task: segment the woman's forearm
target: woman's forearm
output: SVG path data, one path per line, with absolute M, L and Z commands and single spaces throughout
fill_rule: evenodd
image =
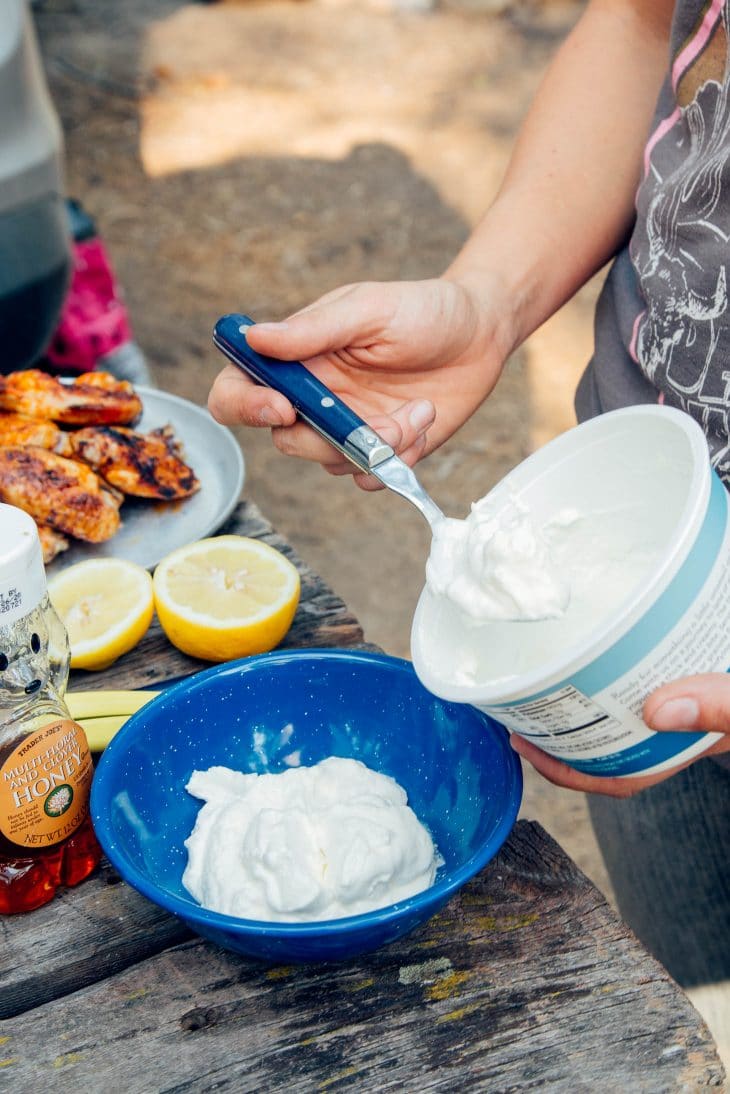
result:
M 496 294 L 505 315 L 500 337 L 507 352 L 515 348 L 611 257 L 625 240 L 633 220 L 635 194 L 641 176 L 642 155 L 661 82 L 668 65 L 672 0 L 593 0 L 551 64 L 521 130 L 500 191 L 490 209 L 445 274 L 493 303 Z

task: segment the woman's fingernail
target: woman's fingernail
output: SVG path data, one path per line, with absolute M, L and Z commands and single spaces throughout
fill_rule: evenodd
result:
M 700 715 L 699 703 L 694 698 L 679 698 L 667 701 L 659 707 L 651 719 L 652 728 L 664 730 L 674 730 L 689 729 L 695 727 Z
M 423 400 L 414 404 L 409 413 L 409 422 L 414 429 L 419 432 L 426 428 L 433 422 L 435 415 L 435 409 L 432 403 L 427 400 Z
M 260 412 L 260 418 L 262 422 L 268 426 L 279 426 L 283 425 L 281 416 L 276 411 L 266 405 Z
M 265 332 L 274 331 L 282 331 L 288 329 L 288 323 L 281 321 L 283 322 L 264 322 L 255 324 L 256 328 Z

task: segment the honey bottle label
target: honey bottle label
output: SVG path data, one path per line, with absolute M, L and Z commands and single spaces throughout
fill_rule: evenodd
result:
M 89 795 L 93 772 L 91 756 L 83 729 L 73 720 L 61 719 L 48 724 L 25 737 L 0 762 L 0 833 L 14 844 L 27 849 L 41 849 L 61 842 L 73 834 L 86 818 L 89 810 Z

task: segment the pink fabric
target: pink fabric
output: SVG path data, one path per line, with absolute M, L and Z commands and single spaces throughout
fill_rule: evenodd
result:
M 658 142 L 663 138 L 665 134 L 671 130 L 681 114 L 680 108 L 678 106 L 670 116 L 663 120 L 651 136 L 645 148 L 644 155 L 644 178 L 648 175 L 650 168 L 650 161 L 651 153 Z
M 73 243 L 74 265 L 71 283 L 59 324 L 46 354 L 48 361 L 55 368 L 81 372 L 94 370 L 98 360 L 133 339 L 126 309 L 102 241 L 98 237 Z
M 671 84 L 675 93 L 681 78 L 707 44 L 723 12 L 724 0 L 712 0 L 696 32 L 674 60 L 671 71 Z M 670 116 L 662 120 L 649 139 L 644 152 L 644 175 L 647 176 L 650 169 L 650 159 L 653 148 L 672 128 L 681 115 L 681 110 L 678 105 Z
M 676 92 L 681 77 L 708 42 L 718 21 L 721 17 L 724 6 L 724 0 L 713 0 L 706 12 L 697 32 L 675 59 L 671 72 L 672 86 Z
M 632 330 L 632 336 L 628 349 L 630 356 L 638 365 L 637 343 L 640 326 L 646 313 L 643 309 L 636 317 Z

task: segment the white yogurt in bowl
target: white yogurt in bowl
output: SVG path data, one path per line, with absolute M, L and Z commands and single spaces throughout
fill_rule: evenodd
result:
M 395 780 L 354 759 L 330 757 L 311 767 L 296 767 L 279 773 L 247 774 L 221 766 L 193 772 L 186 789 L 205 803 L 186 842 L 189 860 L 182 879 L 184 886 L 202 906 L 220 913 L 267 922 L 311 922 L 357 915 L 396 903 L 430 887 L 442 861 L 428 831 L 408 805 L 406 792 Z
M 551 442 L 520 465 L 476 506 L 467 524 L 486 512 L 495 527 L 485 550 L 457 554 L 457 571 L 444 580 L 437 542 L 412 627 L 412 662 L 423 685 L 442 698 L 471 703 L 575 768 L 597 775 L 637 775 L 670 768 L 710 747 L 718 735 L 652 733 L 640 719 L 646 696 L 664 681 L 695 672 L 726 671 L 730 665 L 730 540 L 727 493 L 710 466 L 706 441 L 698 425 L 686 414 L 666 407 L 646 406 L 617 411 L 586 422 Z

